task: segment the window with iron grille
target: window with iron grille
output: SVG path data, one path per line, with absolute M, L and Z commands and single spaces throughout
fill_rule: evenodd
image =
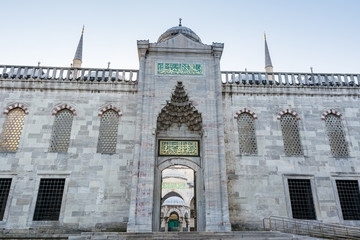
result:
M 57 221 L 59 218 L 65 182 L 65 179 L 41 179 L 39 189 L 38 195 L 35 208 L 34 216 L 33 221 Z
M 8 114 L 7 119 L 4 125 L 2 136 L 1 135 L 0 150 L 2 152 L 16 152 L 18 148 L 19 143 L 23 127 L 25 118 L 25 111 L 20 108 L 16 108 L 8 112 Z
M 288 183 L 290 199 L 293 219 L 294 218 L 299 219 L 316 219 L 316 215 L 314 205 L 310 180 L 306 179 L 288 179 Z
M 344 220 L 360 220 L 360 197 L 358 181 L 356 180 L 336 180 L 336 183 L 339 199 Z
M 52 152 L 67 152 L 69 145 L 70 141 L 71 131 L 73 119 L 73 112 L 67 109 L 64 109 L 56 113 L 52 133 L 52 134 L 50 142 L 50 147 L 49 151 Z
M 238 129 L 239 139 L 240 149 L 240 153 L 245 154 L 257 154 L 257 147 L 255 131 L 255 127 L 254 125 L 255 121 L 254 117 L 250 114 L 246 113 L 241 113 L 243 114 L 238 115 Z
M 101 119 L 98 142 L 97 151 L 99 153 L 109 153 L 107 154 L 115 153 L 116 151 L 117 136 L 118 130 L 119 116 L 117 112 L 113 110 L 108 110 L 102 114 Z
M 280 122 L 282 131 L 285 155 L 290 156 L 299 155 L 303 155 L 298 126 L 298 121 L 295 116 L 294 116 L 290 114 L 285 114 L 280 118 Z
M 2 221 L 4 216 L 6 206 L 9 193 L 12 180 L 11 178 L 3 178 L 1 179 L 0 180 L 0 221 Z
M 340 117 L 334 114 L 328 114 L 325 118 L 325 122 L 331 150 L 333 156 L 338 157 L 345 157 L 349 156 L 348 147 L 348 145 L 345 139 L 345 135 L 341 121 Z

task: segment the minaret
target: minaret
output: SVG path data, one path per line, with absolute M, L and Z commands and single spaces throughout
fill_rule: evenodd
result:
M 79 42 L 78 45 L 73 61 L 73 63 L 72 67 L 75 68 L 81 68 L 82 60 L 83 41 L 84 26 L 83 25 L 81 37 Z
M 264 32 L 265 48 L 265 71 L 268 72 L 273 72 L 273 67 L 270 56 L 267 43 L 266 39 L 266 35 Z

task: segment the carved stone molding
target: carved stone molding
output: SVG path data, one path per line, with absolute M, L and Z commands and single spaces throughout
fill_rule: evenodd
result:
M 75 107 L 73 105 L 64 103 L 65 104 L 60 104 L 55 107 L 52 112 L 52 115 L 55 115 L 60 111 L 64 109 L 68 109 L 68 110 L 72 111 L 73 115 L 76 116 L 77 116 L 77 113 Z
M 286 114 L 290 114 L 294 116 L 296 116 L 294 117 L 298 120 L 301 120 L 298 114 L 299 113 L 297 113 L 294 111 L 287 109 L 285 110 L 280 112 L 277 117 L 277 120 L 280 120 L 283 115 Z
M 189 100 L 188 96 L 181 81 L 178 81 L 175 89 L 172 95 L 171 100 L 167 102 L 166 106 L 162 108 L 157 120 L 157 128 L 160 130 L 166 130 L 173 124 L 178 124 L 180 127 L 182 123 L 186 125 L 191 131 L 198 131 L 202 129 L 202 119 L 201 115 L 198 111 L 192 104 Z
M 250 109 L 244 108 L 240 110 L 238 111 L 240 112 L 236 112 L 234 115 L 234 119 L 238 119 L 239 115 L 243 113 L 247 113 L 253 116 L 255 120 L 256 119 L 258 118 L 255 112 L 251 111 Z
M 27 115 L 29 114 L 29 110 L 28 109 L 24 104 L 20 103 L 13 103 L 15 104 L 8 105 L 4 111 L 3 113 L 7 115 L 10 111 L 16 108 L 21 108 L 25 113 Z
M 343 119 L 343 115 L 337 111 L 332 109 L 329 110 L 322 113 L 321 118 L 323 120 L 325 120 L 325 117 L 330 114 L 333 114 L 337 116 L 341 119 Z

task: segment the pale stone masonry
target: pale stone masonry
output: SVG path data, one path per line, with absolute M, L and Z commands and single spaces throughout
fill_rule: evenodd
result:
M 271 216 L 293 217 L 293 209 L 289 191 L 288 179 L 302 179 L 309 180 L 316 220 L 360 226 L 360 220 L 344 220 L 336 180 L 360 180 L 360 115 L 359 92 L 360 74 L 337 74 L 220 72 L 220 61 L 224 43 L 203 44 L 198 36 L 189 28 L 178 26 L 168 30 L 154 43 L 144 40 L 138 41 L 140 68 L 135 70 L 36 67 L 0 65 L 0 118 L 1 134 L 5 132 L 4 125 L 12 109 L 21 108 L 26 114 L 17 152 L 0 152 L 0 178 L 12 178 L 7 203 L 3 206 L 4 214 L 0 227 L 12 231 L 36 230 L 65 232 L 78 231 L 109 231 L 148 232 L 160 230 L 161 218 L 161 171 L 171 166 L 182 165 L 195 171 L 195 185 L 196 231 L 225 232 L 238 229 L 260 229 L 264 218 Z M 33 221 L 40 180 L 44 178 L 64 178 L 65 182 L 59 219 L 55 221 Z M 49 152 L 55 115 L 63 109 L 69 109 L 73 114 L 69 148 L 65 153 Z M 97 153 L 101 115 L 110 108 L 119 114 L 116 148 L 115 154 Z M 287 156 L 284 151 L 284 139 L 279 118 L 285 114 L 292 114 L 296 118 L 303 155 Z M 333 157 L 324 118 L 331 113 L 340 118 L 349 156 Z M 243 111 L 254 116 L 256 155 L 240 154 L 238 117 Z M 160 156 L 159 151 L 159 140 L 199 141 L 199 155 Z M 188 98 L 175 95 L 176 86 L 183 87 Z M 191 122 L 195 127 L 190 130 L 186 124 Z M 162 108 L 165 112 L 159 119 Z M 187 112 L 181 112 L 187 106 Z M 174 98 L 174 103 L 168 104 Z

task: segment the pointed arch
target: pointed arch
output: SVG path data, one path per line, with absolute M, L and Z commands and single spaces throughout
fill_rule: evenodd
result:
M 162 205 L 165 200 L 171 197 L 174 197 L 175 196 L 180 198 L 184 200 L 184 197 L 179 194 L 178 192 L 172 191 L 173 192 L 168 192 L 167 195 L 166 193 L 164 197 L 162 197 L 161 204 Z
M 26 116 L 27 115 L 29 114 L 29 111 L 25 104 L 21 103 L 11 103 L 13 104 L 9 104 L 5 109 L 3 113 L 6 115 L 8 115 L 8 113 L 12 110 L 16 108 L 19 108 L 23 110 Z
M 249 109 L 245 108 L 244 108 L 242 109 L 241 109 L 237 112 L 234 114 L 234 119 L 238 119 L 238 116 L 243 113 L 247 113 L 253 116 L 254 119 L 257 119 L 258 118 L 256 113 L 253 111 Z
M 76 115 L 75 110 L 74 108 L 65 104 L 54 108 L 52 115 L 56 116 L 55 117 L 52 132 L 50 143 L 49 152 L 67 152 L 69 147 L 71 134 L 72 125 L 74 116 Z
M 298 114 L 297 112 L 296 114 L 296 112 L 292 110 L 286 109 L 285 111 L 281 111 L 278 115 L 277 120 L 280 120 L 283 115 L 285 114 L 289 114 L 293 115 L 296 119 L 297 120 L 301 120 Z
M 168 209 L 165 213 L 165 217 L 169 217 L 171 214 L 175 212 L 178 216 L 179 218 L 184 216 L 182 215 L 180 210 L 178 208 L 172 207 Z
M 326 131 L 328 136 L 331 152 L 334 157 L 348 157 L 349 153 L 348 144 L 345 138 L 345 132 L 343 126 L 341 116 L 343 115 L 335 111 L 333 111 L 324 115 L 324 119 L 326 127 Z
M 118 131 L 119 119 L 121 115 L 118 113 L 121 113 L 119 109 L 117 110 L 113 108 L 107 108 L 107 110 L 98 115 L 101 116 L 101 120 L 100 124 L 98 141 L 97 152 L 100 153 L 108 154 L 112 154 L 116 152 L 116 148 Z
M 322 113 L 321 118 L 323 120 L 325 120 L 326 116 L 330 115 L 328 114 L 333 114 L 337 116 L 341 119 L 343 119 L 343 115 L 339 112 L 335 110 L 331 109 L 328 110 Z
M 54 107 L 52 111 L 52 115 L 57 115 L 57 113 L 64 109 L 66 109 L 72 112 L 73 116 L 77 116 L 77 113 L 74 105 L 66 103 L 61 103 L 63 104 L 59 104 Z
M 294 111 L 288 109 L 285 111 L 283 111 L 279 113 L 277 119 L 280 120 L 280 125 L 281 125 L 284 147 L 284 149 L 285 155 L 290 156 L 298 156 L 303 155 L 303 151 L 301 143 L 298 122 L 300 119 L 299 115 Z
M 118 115 L 120 118 L 123 115 L 119 107 L 113 104 L 108 104 L 100 108 L 98 112 L 98 116 L 101 117 L 106 111 L 111 110 L 115 111 Z
M 16 152 L 18 148 L 23 128 L 26 113 L 24 109 L 24 106 L 19 104 L 15 104 L 8 109 L 6 113 L 4 112 L 7 116 L 7 120 L 4 124 L 3 130 L 0 141 L 0 151 L 3 152 Z
M 257 115 L 252 111 L 249 109 L 244 108 L 234 114 L 234 118 L 237 119 L 238 133 L 239 139 L 240 153 L 243 154 L 257 154 L 257 145 L 255 129 L 255 119 L 257 119 Z

